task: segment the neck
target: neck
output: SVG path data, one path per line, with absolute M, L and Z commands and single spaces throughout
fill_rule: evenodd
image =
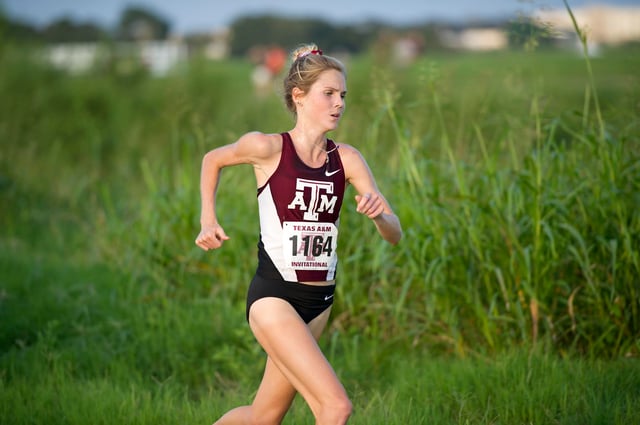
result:
M 295 148 L 298 155 L 304 162 L 313 167 L 318 167 L 322 163 L 328 164 L 329 160 L 329 154 L 337 149 L 337 146 L 331 149 L 327 150 L 327 140 L 324 133 L 314 137 L 305 132 L 297 131 L 295 128 L 289 132 Z
M 305 151 L 310 153 L 321 152 L 325 152 L 327 144 L 326 133 L 315 133 L 301 130 L 296 127 L 292 130 L 289 133 L 292 139 L 297 146 Z

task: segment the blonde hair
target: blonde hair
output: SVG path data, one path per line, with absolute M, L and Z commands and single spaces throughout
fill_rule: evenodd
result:
M 303 92 L 307 93 L 312 85 L 317 81 L 319 77 L 324 71 L 331 70 L 337 70 L 346 76 L 346 71 L 344 65 L 338 60 L 330 56 L 325 56 L 316 44 L 307 44 L 299 47 L 292 52 L 291 57 L 292 63 L 288 73 L 284 80 L 284 96 L 285 104 L 288 110 L 295 114 L 296 109 L 292 94 L 293 89 L 297 87 Z

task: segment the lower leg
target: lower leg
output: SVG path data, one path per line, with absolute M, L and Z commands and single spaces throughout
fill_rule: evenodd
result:
M 263 411 L 259 414 L 250 406 L 240 406 L 229 411 L 216 421 L 213 425 L 251 425 L 255 424 L 274 425 L 280 425 L 284 415 L 278 412 Z M 333 400 L 329 402 L 324 401 L 319 406 L 312 408 L 313 413 L 316 420 L 316 425 L 342 425 L 346 424 L 352 412 L 352 405 L 345 393 L 343 397 L 337 397 Z
M 242 406 L 232 409 L 215 422 L 214 425 L 241 425 L 250 424 L 279 425 L 282 421 L 292 403 L 295 396 L 296 392 L 289 382 L 271 360 L 267 357 L 263 378 L 252 404 L 247 406 Z
M 257 409 L 252 406 L 240 406 L 229 411 L 216 421 L 213 425 L 281 425 L 284 415 L 277 411 L 264 411 Z

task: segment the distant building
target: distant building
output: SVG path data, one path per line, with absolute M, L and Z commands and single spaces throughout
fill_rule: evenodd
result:
M 218 31 L 211 34 L 211 37 L 209 43 L 207 43 L 206 52 L 206 57 L 213 60 L 220 60 L 225 58 L 229 56 L 230 52 L 229 40 L 230 36 L 230 31 L 227 27 L 223 29 Z
M 482 51 L 499 50 L 508 47 L 508 37 L 504 30 L 496 28 L 467 28 L 458 31 L 450 30 L 444 30 L 440 32 L 440 40 L 443 46 L 454 49 L 470 50 L 475 51 Z
M 597 52 L 598 47 L 602 45 L 617 45 L 640 40 L 640 7 L 587 6 L 589 7 L 571 9 L 580 29 L 586 33 L 589 47 L 592 52 Z M 503 29 L 495 27 L 485 27 L 479 28 L 468 27 L 459 29 L 444 29 L 439 32 L 440 40 L 443 46 L 454 49 L 481 51 L 502 49 L 508 47 L 508 35 Z M 553 9 L 536 11 L 533 17 L 538 24 L 550 29 L 556 38 L 572 46 L 582 47 L 576 35 L 572 20 L 567 10 L 563 9 Z
M 572 9 L 573 14 L 580 29 L 586 33 L 589 44 L 595 47 L 602 45 L 617 45 L 634 41 L 640 40 L 640 7 L 616 7 L 595 5 L 582 8 Z M 536 17 L 539 21 L 557 32 L 559 37 L 578 41 L 575 37 L 575 32 L 570 15 L 565 9 L 557 9 L 553 10 L 544 10 L 537 12 Z
M 106 61 L 127 61 L 147 70 L 154 75 L 161 76 L 167 74 L 177 65 L 187 60 L 192 55 L 202 55 L 208 59 L 219 60 L 228 56 L 228 31 L 222 31 L 197 38 L 186 40 L 177 37 L 164 40 L 152 40 L 133 42 L 120 42 L 112 44 L 86 42 L 88 43 L 61 43 L 48 46 L 43 52 L 44 60 L 56 68 L 76 74 L 88 72 Z
M 165 75 L 174 67 L 181 62 L 184 62 L 188 57 L 188 50 L 185 44 L 177 40 L 167 40 L 163 41 L 150 41 L 137 44 L 138 54 L 145 68 L 155 75 Z
M 392 59 L 395 64 L 402 66 L 407 66 L 414 62 L 419 55 L 424 51 L 424 40 L 422 36 L 416 33 L 411 33 L 403 36 L 394 41 L 392 48 Z
M 212 60 L 222 60 L 230 55 L 229 43 L 231 35 L 227 28 L 219 31 L 160 41 L 143 41 L 106 45 L 95 43 L 67 43 L 50 46 L 44 52 L 44 59 L 54 66 L 76 74 L 86 72 L 107 60 L 116 61 L 121 60 L 145 68 L 155 75 L 164 75 L 177 65 L 191 57 L 199 56 Z M 571 9 L 579 26 L 586 35 L 591 53 L 597 52 L 599 45 L 616 45 L 640 40 L 640 7 L 588 6 L 590 7 Z M 508 47 L 509 38 L 506 30 L 497 24 L 489 26 L 470 26 L 459 28 L 442 28 L 438 33 L 440 42 L 445 48 L 478 51 L 500 50 Z M 376 43 L 375 50 L 378 56 L 404 66 L 410 63 L 424 51 L 424 40 L 414 35 L 394 36 L 383 32 Z M 535 11 L 532 19 L 549 30 L 560 40 L 567 44 L 581 48 L 569 14 L 565 9 Z M 274 73 L 267 70 L 255 78 L 261 78 Z
M 189 48 L 189 56 L 202 56 L 207 59 L 214 60 L 221 60 L 229 56 L 230 52 L 229 39 L 230 35 L 230 31 L 227 27 L 214 32 L 207 32 L 192 34 L 186 37 L 185 40 Z
M 100 44 L 90 42 L 84 43 L 66 43 L 56 44 L 48 47 L 44 54 L 44 59 L 56 68 L 65 70 L 74 74 L 78 74 L 86 72 L 95 66 L 99 56 Z M 106 55 L 106 52 L 101 53 Z

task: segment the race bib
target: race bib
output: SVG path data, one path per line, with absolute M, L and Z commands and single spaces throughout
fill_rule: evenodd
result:
M 298 270 L 328 270 L 336 253 L 338 231 L 337 227 L 332 223 L 296 222 L 283 222 L 283 242 L 284 256 L 287 266 L 291 267 Z

